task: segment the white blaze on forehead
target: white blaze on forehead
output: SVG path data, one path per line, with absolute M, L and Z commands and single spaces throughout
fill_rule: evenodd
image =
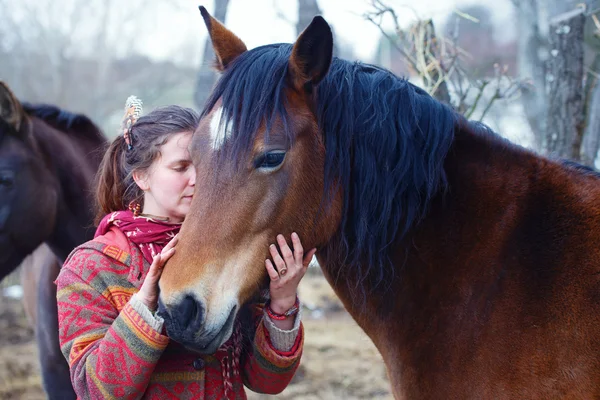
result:
M 223 107 L 219 107 L 214 114 L 210 122 L 210 127 L 211 143 L 213 150 L 218 150 L 223 147 L 223 146 L 232 133 L 230 124 L 227 124 L 226 116 L 223 111 Z M 227 129 L 224 128 L 227 126 Z

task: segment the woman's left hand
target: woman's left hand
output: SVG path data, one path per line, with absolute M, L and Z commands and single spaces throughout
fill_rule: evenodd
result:
M 269 258 L 264 262 L 270 279 L 270 308 L 276 313 L 283 314 L 294 306 L 297 294 L 297 289 L 300 282 L 307 270 L 309 264 L 317 249 L 311 249 L 305 256 L 303 248 L 298 235 L 294 232 L 291 236 L 293 251 L 289 247 L 285 238 L 281 234 L 277 236 L 277 240 L 281 253 L 277 250 L 277 247 L 273 244 L 269 245 L 269 250 L 273 259 L 273 263 Z

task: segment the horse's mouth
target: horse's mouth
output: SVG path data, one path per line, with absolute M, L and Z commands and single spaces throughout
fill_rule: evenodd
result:
M 233 331 L 233 326 L 235 321 L 236 311 L 237 307 L 233 307 L 230 311 L 230 313 L 220 330 L 215 335 L 206 335 L 206 340 L 201 340 L 199 344 L 193 343 L 191 344 L 192 348 L 190 349 L 202 354 L 214 354 L 230 337 Z M 183 346 L 188 347 L 187 343 Z

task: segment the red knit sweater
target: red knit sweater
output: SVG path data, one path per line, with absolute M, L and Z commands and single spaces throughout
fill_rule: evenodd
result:
M 60 340 L 61 348 L 70 365 L 72 382 L 79 399 L 222 399 L 227 398 L 246 399 L 244 385 L 254 391 L 271 394 L 279 393 L 288 385 L 299 364 L 303 343 L 303 329 L 301 323 L 294 347 L 288 352 L 279 351 L 272 344 L 263 320 L 262 304 L 253 306 L 256 328 L 252 339 L 243 342 L 235 334 L 213 355 L 205 356 L 192 353 L 152 327 L 132 303 L 131 296 L 138 291 L 149 268 L 139 249 L 124 236 L 116 227 L 109 232 L 76 248 L 67 259 L 57 279 Z

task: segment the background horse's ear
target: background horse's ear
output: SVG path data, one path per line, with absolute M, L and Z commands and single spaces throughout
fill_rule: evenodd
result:
M 325 19 L 320 16 L 316 16 L 305 30 L 299 36 L 293 48 L 289 63 L 291 77 L 296 88 L 300 89 L 306 87 L 307 84 L 316 85 L 324 78 L 328 71 L 332 60 L 333 50 L 333 37 L 331 29 Z
M 211 16 L 203 6 L 200 6 L 199 8 L 210 36 L 215 54 L 216 54 L 216 68 L 220 71 L 224 71 L 231 62 L 241 54 L 248 50 L 244 42 L 217 20 Z
M 24 114 L 23 110 L 20 103 L 5 83 L 0 80 L 0 117 L 4 120 L 18 132 L 20 129 Z

